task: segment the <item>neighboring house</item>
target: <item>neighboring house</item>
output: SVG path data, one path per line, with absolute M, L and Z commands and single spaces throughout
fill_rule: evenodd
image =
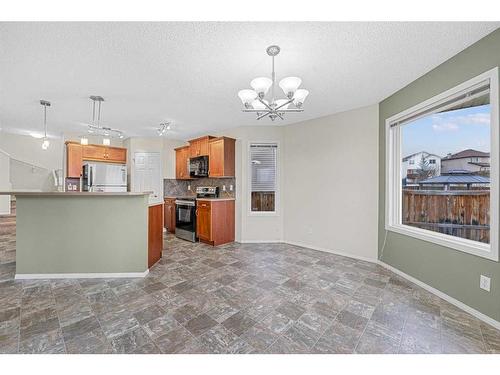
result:
M 490 166 L 490 153 L 475 150 L 471 149 L 467 149 L 454 154 L 449 154 L 441 160 L 441 173 L 444 174 L 454 170 L 464 170 L 476 174 L 489 174 Z
M 421 167 L 422 156 L 427 164 L 427 168 L 433 171 L 433 176 L 439 176 L 441 172 L 441 157 L 437 155 L 429 153 L 425 151 L 421 151 L 407 156 L 402 159 L 401 167 L 402 167 L 401 175 L 404 180 L 405 178 L 406 184 L 418 183 L 418 171 Z

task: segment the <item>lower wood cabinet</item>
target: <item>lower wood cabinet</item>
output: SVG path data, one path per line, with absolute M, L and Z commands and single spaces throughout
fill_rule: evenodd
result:
M 175 227 L 176 221 L 175 219 L 176 217 L 175 198 L 165 198 L 164 203 L 164 227 L 167 229 L 168 233 L 175 233 Z
M 163 204 L 157 204 L 149 207 L 148 212 L 148 268 L 152 267 L 157 261 L 159 261 L 162 255 L 163 245 Z
M 196 223 L 197 229 L 197 235 L 200 241 L 216 246 L 227 243 L 234 242 L 235 232 L 235 200 L 197 200 L 197 207 L 196 211 L 197 219 Z

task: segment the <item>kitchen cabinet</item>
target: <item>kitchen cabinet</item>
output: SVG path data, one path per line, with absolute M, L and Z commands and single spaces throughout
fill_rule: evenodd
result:
M 126 155 L 127 151 L 126 148 L 111 147 L 107 146 L 93 145 L 82 145 L 83 151 L 83 160 L 101 161 L 105 162 L 126 163 Z
M 163 244 L 163 204 L 158 204 L 149 207 L 148 210 L 148 268 L 152 267 L 162 256 Z
M 167 229 L 168 233 L 175 233 L 176 210 L 175 203 L 175 198 L 165 198 L 164 201 L 164 227 Z
M 190 179 L 189 168 L 189 146 L 184 146 L 175 149 L 176 153 L 176 179 Z
M 197 235 L 200 241 L 216 246 L 227 243 L 234 242 L 235 234 L 235 203 L 234 199 L 222 199 L 208 200 L 198 199 L 196 208 L 197 224 L 196 222 L 197 231 Z
M 220 137 L 209 140 L 209 177 L 235 177 L 235 139 L 224 137 Z
M 83 155 L 82 145 L 74 143 L 68 143 L 66 151 L 67 156 L 66 171 L 66 176 L 70 178 L 80 178 L 82 173 Z
M 80 143 L 68 141 L 66 144 L 66 177 L 73 178 L 80 178 L 82 171 L 83 161 L 91 161 L 115 163 L 126 164 L 127 154 L 127 149 L 125 148 L 96 145 L 81 145 Z
M 189 142 L 189 156 L 190 158 L 202 156 L 208 156 L 209 154 L 209 141 L 216 137 L 210 136 L 206 136 L 191 140 Z

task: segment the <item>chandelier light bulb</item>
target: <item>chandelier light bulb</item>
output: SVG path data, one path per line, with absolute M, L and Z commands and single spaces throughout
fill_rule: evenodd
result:
M 42 142 L 42 146 L 41 144 L 43 150 L 47 150 L 49 148 L 50 144 L 49 140 L 46 138 L 44 138 Z
M 266 77 L 261 77 L 253 79 L 250 83 L 250 85 L 261 98 L 266 95 L 270 87 L 272 86 L 273 82 L 272 80 Z
M 288 102 L 289 102 L 289 100 L 283 99 L 279 99 L 275 101 L 276 107 L 275 107 L 276 109 L 279 108 L 278 111 L 281 110 L 286 110 L 288 107 L 290 103 L 283 105 Z
M 287 97 L 291 99 L 293 95 L 300 85 L 302 81 L 300 78 L 296 77 L 286 77 L 279 82 L 279 85 L 282 89 L 284 93 Z
M 257 93 L 253 90 L 247 89 L 243 89 L 245 90 L 241 90 L 238 92 L 238 96 L 242 102 L 245 106 L 251 104 L 257 97 Z
M 298 89 L 297 91 L 296 89 L 294 96 L 293 95 L 294 102 L 293 100 L 294 105 L 295 105 L 300 108 L 304 102 L 307 96 L 309 95 L 309 91 L 305 89 Z
M 81 137 L 80 142 L 82 145 L 88 145 L 88 138 L 84 137 Z
M 267 108 L 265 104 L 264 104 L 258 100 L 254 100 L 251 104 L 251 105 L 253 108 L 254 109 L 265 110 Z M 263 101 L 267 104 L 269 104 L 270 103 L 266 100 Z
M 103 144 L 104 145 L 109 146 L 110 144 L 110 139 L 108 138 L 103 138 L 102 142 Z

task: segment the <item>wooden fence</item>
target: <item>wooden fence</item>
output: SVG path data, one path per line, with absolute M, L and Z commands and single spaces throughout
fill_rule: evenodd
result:
M 403 224 L 413 226 L 472 240 L 489 243 L 489 235 L 490 217 L 489 213 L 490 205 L 490 192 L 485 190 L 453 191 L 419 190 L 410 190 L 404 189 L 402 199 L 402 218 Z
M 275 192 L 252 192 L 251 195 L 252 202 L 251 203 L 252 211 L 275 211 Z

